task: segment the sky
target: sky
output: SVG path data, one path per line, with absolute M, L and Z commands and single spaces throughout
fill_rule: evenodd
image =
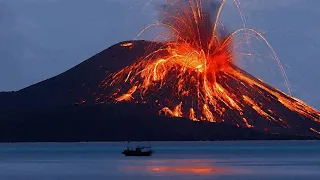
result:
M 157 15 L 155 7 L 162 4 L 162 0 L 109 0 L 0 0 L 0 91 L 9 91 L 18 90 L 59 74 L 75 66 L 88 58 L 118 42 L 134 39 L 141 29 L 151 23 L 156 21 Z M 320 16 L 320 0 L 238 0 L 241 4 L 241 9 L 246 19 L 246 26 L 255 29 L 263 34 L 273 47 L 284 67 L 290 82 L 292 95 L 301 99 L 316 108 L 320 110 L 320 75 L 319 71 L 320 61 L 320 24 L 317 20 Z M 270 84 L 282 90 L 286 91 L 283 80 L 274 59 L 270 58 L 271 52 L 266 45 L 256 39 L 250 43 L 250 50 L 260 55 L 250 58 L 241 58 L 236 62 L 239 66 Z M 242 27 L 242 22 L 238 12 L 232 0 L 228 0 L 221 17 L 223 24 L 231 31 Z M 140 37 L 140 39 L 151 39 L 156 31 L 149 31 Z

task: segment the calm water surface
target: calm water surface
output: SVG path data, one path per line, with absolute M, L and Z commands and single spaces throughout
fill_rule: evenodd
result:
M 219 179 L 227 180 L 230 179 L 242 179 L 246 180 L 255 179 L 320 179 L 320 141 L 240 141 L 236 142 L 150 142 L 156 152 L 152 157 L 124 157 L 120 152 L 127 147 L 128 143 L 46 143 L 24 144 L 0 144 L 0 180 L 98 180 L 121 179 Z M 138 143 L 129 143 L 133 146 L 140 144 Z M 141 143 L 142 146 L 147 144 Z

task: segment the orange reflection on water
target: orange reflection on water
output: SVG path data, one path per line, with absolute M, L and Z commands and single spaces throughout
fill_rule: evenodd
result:
M 189 174 L 206 175 L 231 173 L 231 170 L 227 168 L 223 167 L 214 167 L 212 162 L 209 162 L 205 160 L 188 160 L 184 159 L 186 160 L 155 160 L 147 161 L 147 164 L 143 166 L 133 166 L 125 167 L 124 170 L 127 171 L 142 171 L 154 173 L 172 173 Z
M 156 166 L 152 167 L 148 167 L 147 169 L 148 171 L 157 172 L 167 172 L 176 173 L 193 174 L 209 174 L 220 173 L 225 172 L 225 170 L 217 168 L 205 167 L 184 167 L 166 166 Z

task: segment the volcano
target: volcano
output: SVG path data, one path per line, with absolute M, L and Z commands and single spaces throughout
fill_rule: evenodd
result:
M 62 141 L 131 140 L 208 140 L 253 139 L 297 139 L 320 138 L 320 113 L 302 101 L 291 96 L 289 82 L 283 67 L 273 48 L 262 34 L 252 29 L 245 27 L 245 19 L 241 11 L 239 2 L 234 0 L 243 21 L 244 27 L 229 33 L 219 20 L 225 0 L 220 3 L 203 0 L 190 0 L 188 1 L 166 1 L 166 5 L 160 12 L 159 21 L 143 29 L 139 35 L 154 26 L 164 26 L 164 31 L 158 35 L 163 41 L 127 41 L 116 44 L 66 72 L 47 80 L 16 92 L 0 93 L 1 133 L 2 141 Z M 275 60 L 282 75 L 286 86 L 289 94 L 282 92 L 249 74 L 236 66 L 239 56 L 252 54 L 237 51 L 236 47 L 248 42 L 251 38 L 259 39 L 267 45 L 272 55 L 271 59 Z M 242 34 L 243 41 L 238 41 L 234 36 Z
M 271 109 L 279 116 L 271 116 L 275 119 L 280 116 L 285 123 L 273 121 L 258 113 L 253 105 L 247 104 L 242 115 L 232 109 L 226 109 L 222 117 L 226 120 L 213 122 L 202 120 L 196 121 L 183 116 L 177 117 L 162 113 L 163 107 L 153 101 L 155 97 L 148 99 L 145 103 L 139 104 L 135 101 L 118 101 L 108 96 L 102 97 L 102 93 L 106 94 L 114 92 L 115 88 L 102 88 L 101 84 L 112 74 L 132 64 L 135 60 L 145 56 L 150 47 L 157 48 L 156 46 L 149 46 L 155 42 L 143 41 L 129 41 L 117 44 L 103 51 L 64 73 L 16 92 L 6 92 L 0 93 L 1 118 L 0 123 L 0 141 L 5 142 L 56 141 L 110 141 L 143 140 L 147 141 L 154 140 L 244 140 L 274 139 L 316 139 L 320 136 L 315 131 L 320 128 L 320 124 L 311 117 L 319 117 L 319 114 L 308 114 L 304 115 L 296 111 L 291 110 L 280 102 L 278 98 L 267 91 L 275 91 L 291 103 L 299 103 L 301 102 L 263 83 L 269 89 L 255 88 L 249 88 L 249 85 L 238 82 L 239 79 L 226 76 L 225 84 L 221 83 L 224 88 L 231 87 L 227 90 L 233 93 L 232 89 L 242 89 L 243 91 L 235 90 L 237 94 L 245 95 L 251 98 L 252 93 L 265 107 L 260 110 Z M 260 83 L 262 82 L 233 65 L 236 70 L 252 80 Z M 161 97 L 171 98 L 169 89 L 162 92 Z M 244 115 L 252 127 L 248 128 L 243 121 Z M 131 89 L 124 82 L 123 88 Z M 123 46 L 130 42 L 131 46 Z M 307 107 L 304 112 L 309 112 Z M 172 99 L 173 105 L 176 100 Z M 182 107 L 181 112 L 185 113 Z
M 272 46 L 262 34 L 253 29 L 245 27 L 245 19 L 241 11 L 239 2 L 233 1 L 237 7 L 243 21 L 244 27 L 234 31 L 228 32 L 219 19 L 226 0 L 220 2 L 205 0 L 190 0 L 188 1 L 168 1 L 165 8 L 160 10 L 160 16 L 159 21 L 145 28 L 141 33 L 154 26 L 161 26 L 166 29 L 157 36 L 167 40 L 163 42 L 148 42 L 144 48 L 144 54 L 120 69 L 107 75 L 99 86 L 101 91 L 97 93 L 96 102 L 103 104 L 126 102 L 141 104 L 147 104 L 158 110 L 159 115 L 184 118 L 196 121 L 207 121 L 213 123 L 223 123 L 243 128 L 253 129 L 270 133 L 293 134 L 310 136 L 319 134 L 320 115 L 318 111 L 301 101 L 291 96 L 290 85 L 284 69 Z M 242 45 L 251 38 L 259 39 L 267 45 L 272 55 L 271 59 L 275 60 L 282 75 L 286 86 L 288 90 L 288 94 L 283 93 L 251 75 L 236 66 L 238 57 L 243 55 L 249 55 L 253 53 L 245 53 L 235 48 Z M 121 47 L 131 50 L 135 48 L 136 41 L 121 43 Z M 235 35 L 242 35 L 243 40 L 235 39 Z

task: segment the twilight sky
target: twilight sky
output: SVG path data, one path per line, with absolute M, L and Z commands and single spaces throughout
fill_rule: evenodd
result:
M 154 9 L 154 5 L 160 5 L 163 0 L 155 0 L 151 3 L 146 0 L 0 0 L 0 91 L 6 91 L 17 90 L 59 74 L 69 69 L 106 48 L 120 41 L 133 39 L 143 27 L 155 21 L 157 13 Z M 263 33 L 273 47 L 284 66 L 291 84 L 293 95 L 303 100 L 316 108 L 320 110 L 320 75 L 319 71 L 320 61 L 320 8 L 320 0 L 239 0 L 244 14 L 247 20 L 247 27 L 253 28 Z M 260 55 L 253 58 L 240 59 L 238 63 L 241 67 L 281 90 L 285 90 L 282 78 L 273 59 L 269 58 L 271 54 L 266 45 L 256 40 L 251 43 L 253 52 Z M 222 21 L 229 30 L 234 30 L 241 27 L 241 20 L 232 0 L 229 0 L 222 13 Z M 140 39 L 152 39 L 152 30 L 143 35 Z

